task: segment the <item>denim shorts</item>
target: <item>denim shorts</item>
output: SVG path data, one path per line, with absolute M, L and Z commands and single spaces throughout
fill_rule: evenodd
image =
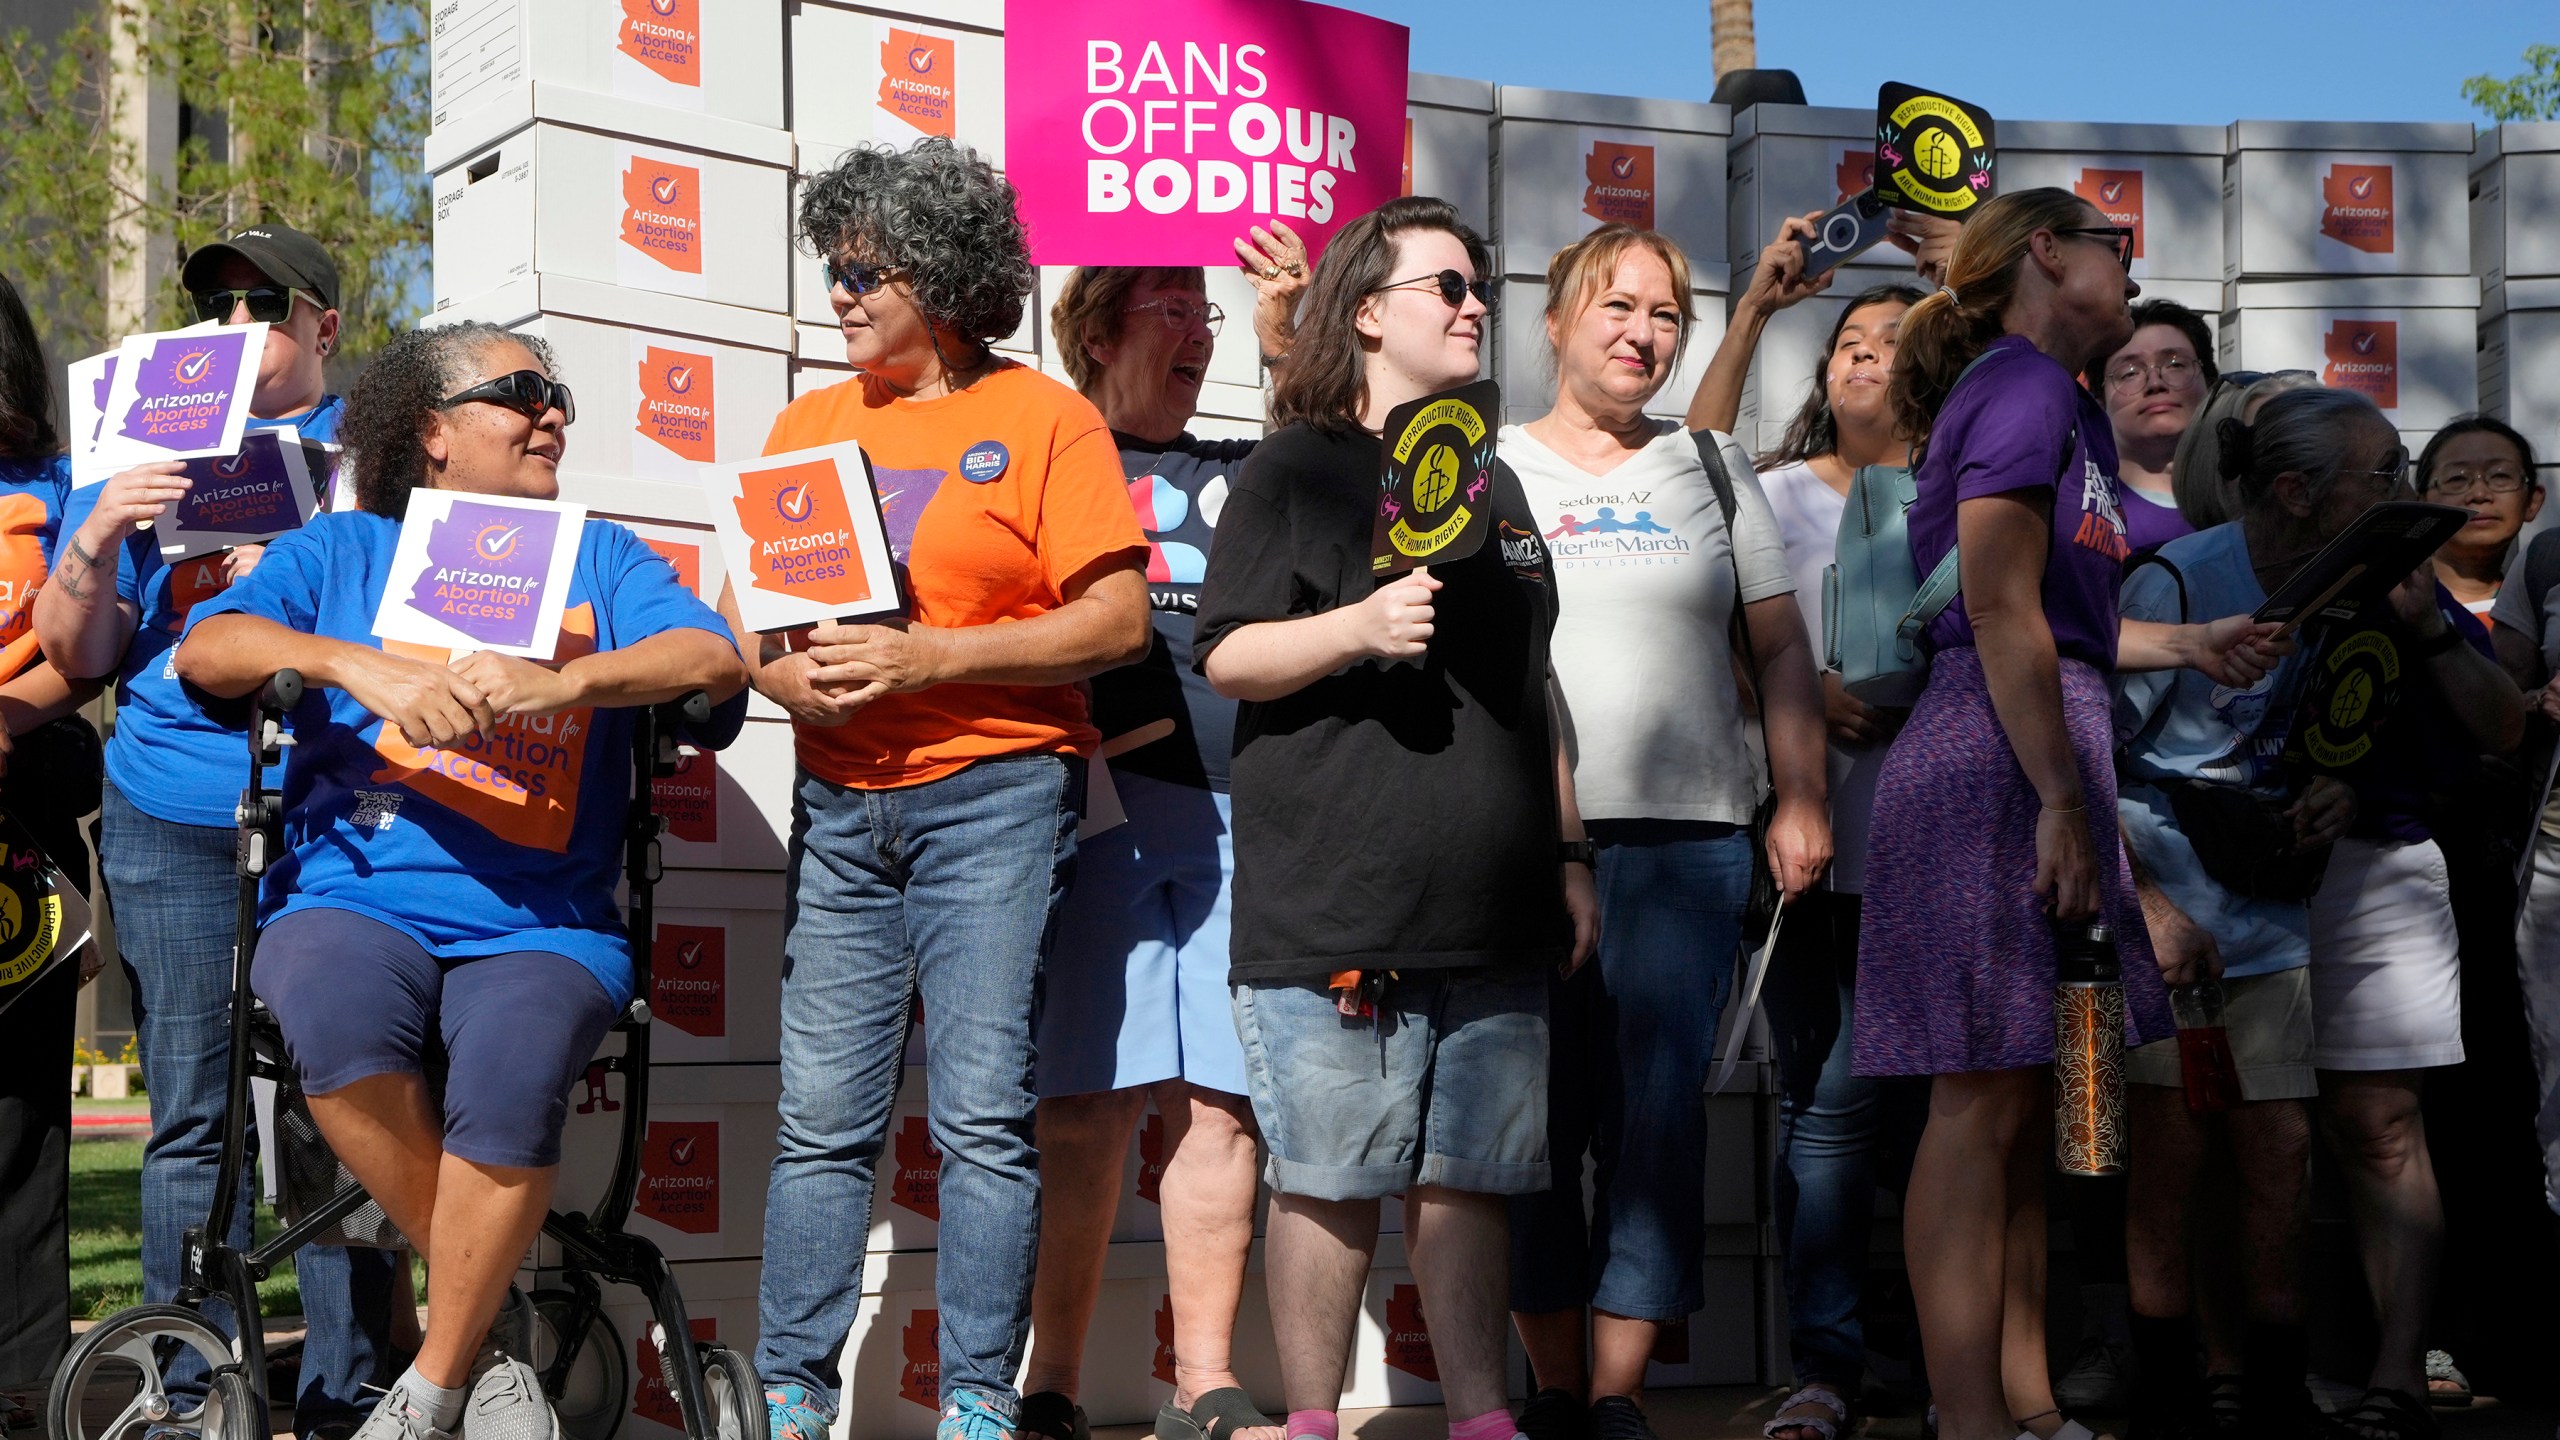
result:
M 1275 1192 L 1326 1200 L 1376 1199 L 1423 1185 L 1505 1196 L 1547 1188 L 1548 975 L 1542 968 L 1516 972 L 1467 969 L 1417 971 L 1389 981 L 1373 1018 L 1344 1017 L 1322 979 L 1246 982 L 1233 987 L 1235 1016 L 1245 1052 L 1250 1099 L 1270 1154 L 1264 1179 Z

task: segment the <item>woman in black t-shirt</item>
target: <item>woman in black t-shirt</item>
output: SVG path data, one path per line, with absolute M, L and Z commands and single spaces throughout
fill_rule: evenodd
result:
M 1217 526 L 1198 617 L 1195 663 L 1218 691 L 1240 701 L 1232 776 L 1236 855 L 1231 978 L 1255 1115 L 1270 1147 L 1269 1291 L 1281 1345 L 1290 1435 L 1329 1435 L 1382 1196 L 1403 1192 L 1415 1270 L 1453 1423 L 1505 1412 L 1503 1296 L 1480 1277 L 1506 1263 L 1506 1196 L 1545 1188 L 1546 974 L 1587 958 L 1597 927 L 1589 853 L 1548 709 L 1547 645 L 1555 611 L 1546 552 L 1515 476 L 1497 461 L 1490 475 L 1488 533 L 1474 554 L 1376 585 L 1369 562 L 1387 415 L 1395 406 L 1475 379 L 1486 313 L 1488 252 L 1445 201 L 1410 197 L 1351 222 L 1328 244 L 1273 404 L 1279 428 L 1246 462 Z

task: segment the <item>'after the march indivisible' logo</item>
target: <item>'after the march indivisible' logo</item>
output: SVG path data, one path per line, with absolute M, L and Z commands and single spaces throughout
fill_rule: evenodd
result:
M 1386 1308 L 1384 1363 L 1389 1367 L 1436 1384 L 1439 1378 L 1427 1323 L 1416 1284 L 1396 1284 L 1391 1289 Z
M 623 19 L 617 35 L 617 49 L 673 84 L 696 87 L 702 84 L 699 0 L 622 0 Z
M 651 1009 L 654 1016 L 686 1034 L 706 1038 L 725 1037 L 725 931 L 724 927 L 688 925 L 661 921 L 657 926 L 651 968 Z
M 712 1235 L 720 1229 L 719 1122 L 650 1122 L 646 1128 L 637 1213 L 685 1234 Z
M 2108 224 L 2131 227 L 2133 233 L 2133 259 L 2145 258 L 2144 173 L 2139 169 L 2083 168 L 2073 186 L 2074 193 L 2100 210 Z
M 749 545 L 750 583 L 754 588 L 824 604 L 850 606 L 870 600 L 875 592 L 863 565 L 850 511 L 845 480 L 833 460 L 814 460 L 743 473 L 735 506 Z
M 951 38 L 891 27 L 881 46 L 882 77 L 877 97 L 878 108 L 924 135 L 950 138 L 955 135 L 957 66 L 955 43 Z
M 1653 228 L 1655 211 L 1655 178 L 1654 149 L 1651 145 L 1595 140 L 1585 159 L 1586 187 L 1582 212 L 1602 222 L 1618 222 L 1641 229 Z
M 699 167 L 673 164 L 650 157 L 635 155 L 623 176 L 624 209 L 621 222 L 621 240 L 674 272 L 700 275 L 704 269 Z
M 2322 183 L 2323 203 L 2320 233 L 2353 249 L 2375 254 L 2391 254 L 2396 246 L 2392 165 L 2335 163 Z
M 426 544 L 428 562 L 409 599 L 415 609 L 486 645 L 531 645 L 559 521 L 557 512 L 492 506 L 457 498 L 447 517 L 434 525 Z
M 638 434 L 684 459 L 705 464 L 715 461 L 716 432 L 712 356 L 651 346 L 647 347 L 638 367 L 640 401 L 634 425 Z
M 2326 386 L 2357 391 L 2371 398 L 2378 407 L 2387 410 L 2398 408 L 2397 321 L 2341 319 L 2333 321 L 2323 340 L 2325 362 L 2320 380 Z
M 119 434 L 170 450 L 184 450 L 220 442 L 233 385 L 244 368 L 242 350 L 247 332 L 180 335 L 158 341 L 136 372 L 135 402 L 118 424 Z

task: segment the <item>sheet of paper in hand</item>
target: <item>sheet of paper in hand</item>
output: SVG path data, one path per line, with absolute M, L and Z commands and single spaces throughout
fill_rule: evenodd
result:
M 2381 601 L 2470 520 L 2468 508 L 2417 501 L 2387 501 L 2368 508 L 2309 560 L 2253 613 L 2258 622 L 2283 624 L 2286 634 L 2312 620 L 2341 621 L 2353 619 L 2367 606 Z
M 188 461 L 185 469 L 193 488 L 176 504 L 174 516 L 154 529 L 163 559 L 173 563 L 237 545 L 263 543 L 304 524 L 317 507 L 314 484 L 309 471 L 309 452 L 293 427 L 280 427 L 244 435 L 241 451 L 233 456 Z
M 375 637 L 466 651 L 486 650 L 544 661 L 552 657 L 558 640 L 570 574 L 576 560 L 587 511 L 582 505 L 427 489 L 413 490 L 373 628 Z
M 136 464 L 237 454 L 246 427 L 268 326 L 255 324 L 146 333 L 124 338 L 107 392 L 98 442 L 90 457 L 92 465 L 105 467 L 99 478 Z
M 699 472 L 743 623 L 753 632 L 770 633 L 831 621 L 875 619 L 903 612 L 901 586 L 868 462 L 857 443 L 842 443 L 704 467 Z
M 92 937 L 89 907 L 15 818 L 0 811 L 0 1012 L 5 1012 L 19 996 L 29 992 L 38 978 L 76 953 Z
M 1386 456 L 1373 535 L 1373 577 L 1383 579 L 1424 565 L 1462 560 L 1480 548 L 1491 527 L 1490 489 L 1496 450 L 1496 417 L 1501 412 L 1498 383 L 1481 380 L 1395 407 L 1384 426 Z
M 1949 96 L 1898 82 L 1885 82 L 1880 88 L 1876 114 L 1875 190 L 1888 204 L 1905 209 L 1960 219 L 1997 193 L 1995 125 L 1988 111 Z

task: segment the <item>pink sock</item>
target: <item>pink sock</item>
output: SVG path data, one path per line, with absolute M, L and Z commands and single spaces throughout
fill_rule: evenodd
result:
M 1449 1425 L 1449 1440 L 1514 1440 L 1519 1434 L 1512 1415 L 1507 1409 L 1498 1409 L 1463 1421 L 1452 1420 Z
M 1290 1440 L 1339 1440 L 1340 1423 L 1338 1411 L 1324 1410 L 1292 1410 L 1287 1416 L 1285 1431 Z

